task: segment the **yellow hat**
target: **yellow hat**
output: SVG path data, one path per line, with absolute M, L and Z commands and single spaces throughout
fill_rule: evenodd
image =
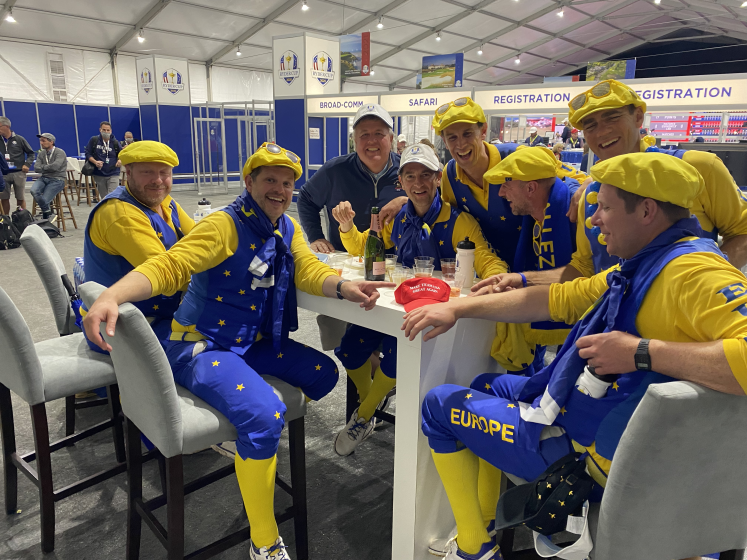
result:
M 432 123 L 435 132 L 440 135 L 443 130 L 449 126 L 456 123 L 486 123 L 487 121 L 482 108 L 469 97 L 462 97 L 451 102 L 441 105 L 436 111 Z
M 641 141 L 642 151 L 644 151 L 649 147 L 655 146 L 656 144 L 656 140 L 655 136 L 647 135 L 640 139 L 642 140 Z
M 488 170 L 484 177 L 490 184 L 499 184 L 510 180 L 531 181 L 556 177 L 560 164 L 550 149 L 543 147 L 530 147 L 521 151 L 517 151 L 503 159 L 495 166 Z
M 569 118 L 571 125 L 579 130 L 583 130 L 582 119 L 595 112 L 623 107 L 631 104 L 637 107 L 641 107 L 644 112 L 646 111 L 646 104 L 631 88 L 616 80 L 611 79 L 600 82 L 587 91 L 572 98 L 569 104 Z
M 154 141 L 143 140 L 127 145 L 119 154 L 119 159 L 122 165 L 128 165 L 134 163 L 142 163 L 147 162 L 162 163 L 174 167 L 178 166 L 179 162 L 177 155 L 170 147 L 165 144 Z
M 695 168 L 681 159 L 664 153 L 644 153 L 640 152 L 622 155 L 598 162 L 591 168 L 591 175 L 594 180 L 603 184 L 608 184 L 640 196 L 674 204 L 681 207 L 690 208 L 694 200 L 704 187 L 704 180 Z
M 263 166 L 281 166 L 290 168 L 294 171 L 295 181 L 301 177 L 303 170 L 301 163 L 301 158 L 294 153 L 281 147 L 274 143 L 265 142 L 253 155 L 248 158 L 243 168 L 242 175 L 242 179 L 251 174 L 253 170 Z

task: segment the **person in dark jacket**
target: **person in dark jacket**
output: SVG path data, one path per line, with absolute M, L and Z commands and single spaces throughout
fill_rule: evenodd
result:
M 41 148 L 36 159 L 35 172 L 40 174 L 39 178 L 35 181 L 31 189 L 31 193 L 42 212 L 42 216 L 45 220 L 51 216 L 50 203 L 55 199 L 56 195 L 64 189 L 67 169 L 67 156 L 63 150 L 55 146 L 56 137 L 50 133 L 37 134 Z
M 25 194 L 25 189 L 27 174 L 34 162 L 35 152 L 25 138 L 12 131 L 10 118 L 0 116 L 0 155 L 9 169 L 4 178 L 6 189 L 0 193 L 0 202 L 2 206 L 2 215 L 10 215 L 10 197 L 11 191 L 15 192 L 17 206 L 26 209 Z
M 121 163 L 118 156 L 121 149 L 119 142 L 113 136 L 111 124 L 107 121 L 103 121 L 100 125 L 100 134 L 92 137 L 89 141 L 85 151 L 86 160 L 92 163 L 95 167 L 93 177 L 101 199 L 119 186 Z
M 572 128 L 570 127 L 568 119 L 567 118 L 562 121 L 564 128 L 561 136 L 562 140 L 563 143 L 567 143 L 572 133 Z
M 353 122 L 353 133 L 356 152 L 334 158 L 326 162 L 302 187 L 298 196 L 298 212 L 302 226 L 314 251 L 324 253 L 345 250 L 331 210 L 343 201 L 349 201 L 356 213 L 355 225 L 363 232 L 370 227 L 371 206 L 383 207 L 395 198 L 404 197 L 404 192 L 398 182 L 400 155 L 391 151 L 393 142 L 392 119 L 386 110 L 376 103 L 363 106 L 357 113 Z M 330 230 L 326 239 L 321 226 L 320 210 L 326 208 Z

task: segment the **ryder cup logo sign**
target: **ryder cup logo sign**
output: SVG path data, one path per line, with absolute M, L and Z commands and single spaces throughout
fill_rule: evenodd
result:
M 334 80 L 333 62 L 330 56 L 325 51 L 320 51 L 313 57 L 313 65 L 311 75 L 319 81 L 321 85 L 325 86 L 330 81 Z
M 148 68 L 144 68 L 140 75 L 140 82 L 141 88 L 146 95 L 152 90 L 154 86 L 151 72 Z
M 162 82 L 162 87 L 171 93 L 175 95 L 184 89 L 184 85 L 182 75 L 175 68 L 169 68 L 163 73 Z
M 288 85 L 292 84 L 294 80 L 300 76 L 300 70 L 298 66 L 298 57 L 295 52 L 288 50 L 280 57 L 280 62 L 279 77 L 283 79 Z

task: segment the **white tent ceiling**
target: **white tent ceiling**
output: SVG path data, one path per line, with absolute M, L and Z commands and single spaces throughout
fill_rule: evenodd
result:
M 301 11 L 301 0 L 287 0 L 274 3 L 261 0 L 60 0 L 50 4 L 47 0 L 6 0 L 0 9 L 0 38 L 129 54 L 151 54 L 185 57 L 191 61 L 268 72 L 272 69 L 271 37 L 305 31 L 334 36 L 371 30 L 371 58 L 375 75 L 364 82 L 389 87 L 414 87 L 416 74 L 424 55 L 465 52 L 464 86 L 539 82 L 545 76 L 563 75 L 592 61 L 610 58 L 624 51 L 685 29 L 747 41 L 747 9 L 741 0 L 638 0 L 308 0 L 309 10 Z M 5 16 L 11 8 L 17 24 L 5 22 Z M 141 29 L 146 40 L 141 43 L 136 40 Z M 385 27 L 377 29 L 380 18 Z

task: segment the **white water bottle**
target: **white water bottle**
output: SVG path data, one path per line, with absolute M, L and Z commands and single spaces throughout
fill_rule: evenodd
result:
M 194 221 L 197 222 L 211 213 L 211 202 L 204 198 L 198 202 L 198 210 L 194 214 Z
M 584 366 L 584 370 L 577 380 L 576 383 L 576 387 L 579 391 L 596 399 L 602 398 L 606 395 L 608 387 L 610 387 L 613 383 L 604 381 L 597 376 L 591 373 L 588 366 Z
M 462 279 L 462 289 L 470 289 L 473 285 L 475 273 L 474 271 L 475 249 L 475 244 L 467 237 L 457 244 L 455 276 L 457 280 Z

